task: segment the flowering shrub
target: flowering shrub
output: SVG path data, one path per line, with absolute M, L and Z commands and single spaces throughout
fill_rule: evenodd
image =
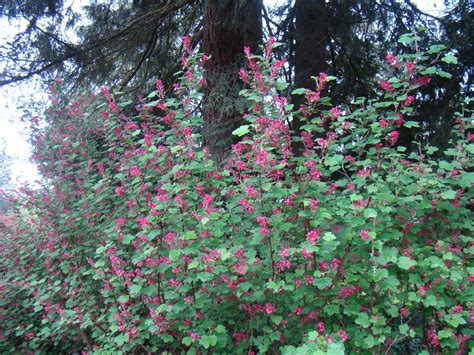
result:
M 449 75 L 437 68 L 437 61 L 455 62 L 439 45 L 415 54 L 386 57 L 396 75 L 381 84 L 378 100 L 359 99 L 348 107 L 332 107 L 323 90 L 334 78 L 320 73 L 314 90 L 294 90 L 306 98 L 307 104 L 296 109 L 278 94 L 286 85 L 278 80 L 278 70 L 285 62 L 272 60 L 273 41 L 268 43 L 262 57 L 246 52 L 250 67 L 239 72 L 249 88 L 240 93 L 249 100 L 246 123 L 233 133 L 242 138 L 223 167 L 217 167 L 199 144 L 201 123 L 198 107 L 204 82 L 199 66 L 204 58 L 188 50 L 182 79 L 168 99 L 159 80 L 156 91 L 138 101 L 136 117 L 127 116 L 108 89 L 63 107 L 59 80 L 52 88 L 52 104 L 44 120 L 31 120 L 36 159 L 48 183 L 40 190 L 23 189 L 18 192 L 18 205 L 29 214 L 0 244 L 2 276 L 0 303 L 0 348 L 5 351 L 100 351 L 193 353 L 214 352 L 255 353 L 259 352 L 306 353 L 453 353 L 472 348 L 472 283 L 474 279 L 471 213 L 472 203 L 472 119 L 468 110 L 460 111 L 455 118 L 452 145 L 441 160 L 431 159 L 436 148 L 424 147 L 413 153 L 398 145 L 399 127 L 417 127 L 409 118 L 417 88 L 429 82 L 429 75 Z M 291 134 L 287 122 L 297 115 L 305 122 L 300 138 Z M 294 141 L 304 147 L 300 155 L 293 152 Z M 404 44 L 415 40 L 407 35 Z

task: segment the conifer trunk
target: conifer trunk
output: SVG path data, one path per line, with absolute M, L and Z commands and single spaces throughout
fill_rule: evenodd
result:
M 315 80 L 311 79 L 311 76 L 318 76 L 318 73 L 326 71 L 326 46 L 328 42 L 327 17 L 325 0 L 296 0 L 294 5 L 295 17 L 295 77 L 294 84 L 295 88 L 305 88 L 315 90 L 316 86 Z M 303 122 L 296 117 L 292 123 L 291 127 L 295 134 L 299 135 Z M 297 110 L 305 101 L 304 95 L 296 95 L 292 97 L 292 102 Z
M 262 33 L 261 15 L 262 11 L 262 0 L 207 0 L 205 4 L 203 22 L 204 26 L 203 41 L 203 52 L 212 58 L 205 63 L 207 85 L 204 93 L 203 106 L 204 125 L 203 130 L 203 145 L 208 148 L 213 159 L 219 163 L 225 159 L 233 142 L 232 131 L 242 124 L 242 111 L 244 107 L 244 101 L 237 95 L 243 87 L 238 75 L 239 69 L 245 65 L 245 58 L 243 53 L 244 47 L 250 47 L 252 51 L 256 51 L 261 41 Z

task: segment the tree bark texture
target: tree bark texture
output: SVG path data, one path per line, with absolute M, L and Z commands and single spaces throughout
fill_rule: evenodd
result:
M 327 17 L 325 0 L 296 0 L 294 5 L 295 17 L 295 77 L 294 84 L 295 88 L 305 88 L 315 90 L 316 86 L 315 80 L 310 78 L 326 70 L 326 48 L 328 41 Z M 295 134 L 299 136 L 303 123 L 297 116 L 293 121 L 291 127 Z M 304 95 L 296 95 L 292 97 L 292 102 L 297 110 L 305 101 Z
M 212 57 L 205 64 L 207 86 L 204 93 L 203 104 L 204 127 L 202 133 L 204 146 L 208 148 L 212 158 L 220 164 L 227 156 L 231 146 L 235 141 L 231 132 L 242 124 L 242 114 L 244 107 L 244 100 L 237 95 L 243 87 L 238 75 L 239 69 L 245 65 L 244 47 L 250 47 L 253 53 L 257 50 L 262 38 L 262 0 L 206 0 L 205 5 L 203 23 L 204 27 L 203 40 L 203 52 Z

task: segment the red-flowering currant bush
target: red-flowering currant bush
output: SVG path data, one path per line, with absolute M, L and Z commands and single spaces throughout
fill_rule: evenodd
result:
M 126 113 L 107 88 L 65 106 L 58 81 L 52 88 L 52 104 L 43 119 L 32 119 L 32 139 L 35 146 L 35 158 L 46 180 L 42 189 L 22 189 L 17 192 L 17 206 L 23 221 L 1 242 L 0 347 L 4 351 L 43 352 L 47 351 L 209 353 L 387 353 L 462 353 L 472 347 L 472 284 L 474 280 L 472 224 L 472 115 L 466 108 L 455 115 L 452 145 L 440 159 L 431 158 L 436 148 L 420 146 L 419 151 L 409 153 L 397 143 L 400 127 L 416 127 L 417 123 L 409 120 L 417 88 L 429 82 L 429 75 L 448 75 L 437 66 L 438 61 L 456 62 L 440 45 L 415 54 L 386 57 L 395 75 L 381 84 L 377 99 L 358 99 L 348 107 L 333 107 L 323 92 L 334 78 L 319 74 L 314 90 L 295 90 L 293 94 L 305 95 L 306 105 L 295 109 L 279 94 L 284 87 L 277 74 L 284 62 L 272 59 L 273 40 L 258 57 L 246 51 L 250 66 L 239 73 L 249 87 L 241 92 L 249 104 L 244 124 L 233 133 L 242 138 L 222 167 L 216 166 L 200 143 L 202 120 L 198 109 L 204 80 L 199 66 L 205 58 L 187 48 L 182 79 L 168 96 L 159 80 L 155 91 L 138 102 L 135 116 Z M 301 134 L 296 137 L 287 126 L 297 115 L 304 123 Z M 407 34 L 402 41 L 409 45 L 416 37 Z

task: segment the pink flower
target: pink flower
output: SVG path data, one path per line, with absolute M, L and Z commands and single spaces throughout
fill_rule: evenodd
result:
M 319 139 L 318 140 L 318 144 L 323 147 L 327 146 L 327 141 L 325 139 L 321 138 Z
M 129 172 L 130 170 L 130 175 L 132 176 L 136 176 L 140 175 L 140 168 L 137 166 L 131 166 Z
M 410 61 L 406 63 L 405 66 L 409 73 L 410 74 L 415 71 L 415 66 L 413 62 Z
M 157 89 L 161 95 L 162 92 L 163 94 L 164 92 L 164 86 L 161 80 L 156 80 L 155 84 Z
M 395 66 L 397 62 L 397 61 L 396 57 L 392 54 L 387 54 L 387 56 L 385 57 L 387 61 L 391 66 Z
M 243 68 L 242 67 L 239 71 L 239 76 L 241 80 L 245 83 L 249 83 L 250 82 L 250 78 L 245 69 Z
M 273 48 L 273 44 L 277 41 L 276 40 L 273 36 L 269 37 L 268 41 L 265 46 L 265 53 L 268 58 L 271 54 Z
M 310 200 L 308 203 L 308 207 L 313 211 L 315 211 L 319 209 L 319 200 Z
M 427 337 L 429 341 L 432 346 L 437 347 L 439 346 L 439 341 L 436 332 L 432 329 L 431 329 L 427 331 Z
M 334 107 L 329 110 L 330 114 L 333 119 L 336 119 L 341 116 L 342 112 L 338 107 Z
M 311 230 L 311 231 L 307 233 L 306 237 L 311 244 L 314 245 L 319 237 L 319 235 L 317 231 L 315 230 Z
M 185 36 L 182 38 L 183 44 L 183 45 L 185 49 L 188 53 L 191 53 L 192 51 L 191 45 L 191 41 L 189 37 L 190 36 Z
M 132 121 L 129 121 L 125 124 L 125 128 L 129 130 L 134 130 L 138 129 L 138 127 L 136 123 Z
M 325 73 L 319 73 L 318 78 L 317 86 L 318 90 L 322 90 L 324 89 L 327 82 L 327 77 L 329 76 Z
M 386 91 L 391 92 L 395 91 L 394 90 L 394 89 L 391 84 L 387 81 L 382 81 L 381 84 L 381 88 Z
M 351 156 L 349 155 L 347 155 L 343 158 L 348 161 L 351 165 L 355 163 L 355 159 Z
M 319 321 L 316 326 L 317 330 L 320 335 L 324 333 L 325 331 L 325 327 L 323 322 Z
M 370 168 L 365 168 L 358 171 L 358 176 L 362 177 L 369 176 L 370 176 L 371 171 Z
M 258 192 L 256 188 L 250 186 L 246 186 L 243 188 L 245 188 L 247 195 L 250 198 L 257 198 L 258 196 Z
M 348 338 L 347 333 L 342 329 L 340 330 L 339 330 L 337 334 L 341 338 L 342 342 L 345 342 Z
M 399 309 L 399 312 L 402 317 L 407 317 L 409 314 L 409 310 L 405 307 L 403 307 Z
M 267 227 L 268 225 L 268 221 L 267 217 L 261 216 L 259 216 L 256 218 L 257 224 L 258 222 L 261 227 Z
M 316 102 L 320 99 L 320 93 L 317 91 L 313 91 L 309 89 L 306 89 L 305 96 L 307 105 L 311 105 Z
M 425 297 L 426 295 L 426 290 L 424 286 L 418 286 L 418 293 L 421 297 Z
M 243 211 L 245 211 L 249 213 L 253 212 L 253 208 L 252 207 L 247 199 L 241 199 L 239 202 Z
M 424 76 L 418 77 L 411 81 L 411 84 L 419 86 L 423 86 L 428 84 L 431 80 L 431 79 L 428 75 Z
M 238 274 L 243 275 L 247 272 L 248 268 L 249 267 L 245 264 L 234 264 L 234 269 Z
M 193 341 L 196 341 L 201 339 L 201 338 L 197 333 L 193 332 L 190 334 L 190 335 Z
M 351 296 L 355 294 L 356 290 L 354 286 L 349 286 L 340 289 L 337 295 L 338 297 L 343 299 Z
M 275 309 L 273 305 L 271 303 L 267 303 L 265 306 L 265 311 L 267 314 L 271 314 L 274 313 Z
M 408 96 L 404 102 L 404 106 L 408 106 L 407 107 L 412 105 L 414 101 L 415 100 L 413 96 Z
M 359 235 L 363 241 L 364 240 L 370 239 L 369 229 L 364 229 L 359 232 Z
M 399 132 L 397 131 L 393 131 L 390 133 L 389 140 L 390 144 L 393 145 L 397 142 L 399 136 Z
M 104 164 L 102 162 L 98 162 L 97 165 L 98 170 L 100 175 L 103 175 L 104 173 Z
M 289 253 L 287 248 L 282 248 L 279 253 L 279 254 L 282 258 L 286 258 L 289 257 Z

